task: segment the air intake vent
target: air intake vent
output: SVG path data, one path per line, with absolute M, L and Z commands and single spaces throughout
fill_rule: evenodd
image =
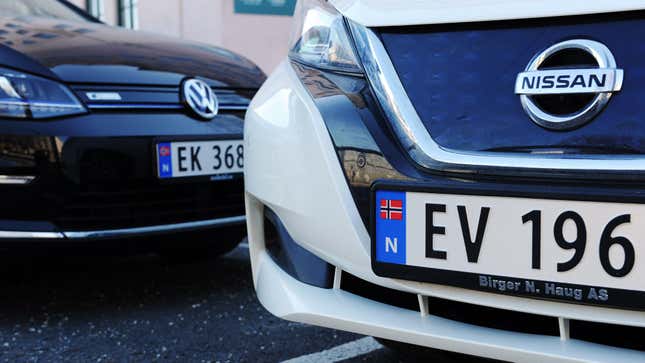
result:
M 487 307 L 477 305 L 429 297 L 428 300 L 428 310 L 429 314 L 469 324 L 490 328 L 511 331 L 521 333 L 555 336 L 559 336 L 558 318 Z
M 375 301 L 390 305 L 409 310 L 420 311 L 417 295 L 376 285 L 366 281 L 343 271 L 341 279 L 341 289 L 356 295 Z
M 645 342 L 643 339 L 645 332 L 645 328 L 599 323 L 572 320 L 570 323 L 570 331 L 571 339 L 581 340 L 594 343 L 635 350 L 645 351 Z

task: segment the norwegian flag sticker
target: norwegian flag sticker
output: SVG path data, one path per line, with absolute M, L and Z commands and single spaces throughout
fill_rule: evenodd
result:
M 160 143 L 157 145 L 158 155 L 158 174 L 160 178 L 168 178 L 172 177 L 172 148 L 170 143 Z
M 380 190 L 376 192 L 375 217 L 376 261 L 381 262 L 397 264 L 406 264 L 406 192 Z
M 382 199 L 380 205 L 380 215 L 381 219 L 398 220 L 402 220 L 403 214 L 403 200 L 398 200 Z

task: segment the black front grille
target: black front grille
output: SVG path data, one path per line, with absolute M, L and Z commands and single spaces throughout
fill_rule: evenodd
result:
M 388 27 L 380 29 L 381 38 L 402 83 L 420 118 L 436 142 L 444 148 L 463 151 L 522 152 L 547 148 L 572 153 L 585 153 L 590 148 L 608 153 L 645 154 L 645 131 L 641 101 L 645 95 L 644 88 L 637 86 L 645 82 L 643 59 L 645 48 L 641 40 L 645 34 L 645 12 L 638 12 L 524 20 L 435 25 Z M 542 128 L 530 120 L 514 90 L 517 75 L 524 70 L 531 60 L 545 49 L 564 40 L 576 38 L 592 39 L 604 44 L 611 50 L 620 68 L 625 70 L 625 88 L 613 96 L 607 107 L 593 121 L 575 130 L 558 132 Z M 557 114 L 566 114 L 579 110 L 589 102 L 588 95 L 561 96 L 563 95 L 536 97 L 543 110 Z M 564 54 L 567 59 L 555 58 L 546 62 L 545 67 L 586 67 L 590 59 L 574 54 Z
M 244 214 L 243 183 L 241 178 L 228 181 L 193 183 L 181 183 L 162 185 L 153 182 L 123 185 L 117 187 L 103 186 L 94 186 L 59 196 L 59 210 L 53 220 L 56 225 L 65 230 L 96 230 L 125 228 L 178 223 L 242 215 Z

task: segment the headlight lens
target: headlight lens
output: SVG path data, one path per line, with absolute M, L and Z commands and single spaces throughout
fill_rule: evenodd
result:
M 40 119 L 86 113 L 85 108 L 67 87 L 54 81 L 28 74 L 0 67 L 0 117 L 30 119 Z
M 296 26 L 292 41 L 292 47 L 290 51 L 290 57 L 295 60 L 314 67 L 336 71 L 355 73 L 361 73 L 362 71 L 349 38 L 343 17 L 336 9 L 325 0 L 300 0 L 296 12 Z

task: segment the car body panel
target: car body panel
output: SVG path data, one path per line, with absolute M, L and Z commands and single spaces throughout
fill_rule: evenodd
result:
M 7 67 L 45 77 L 56 79 L 58 78 L 51 70 L 38 62 L 27 56 L 5 45 L 0 45 L 0 59 L 2 59 L 0 66 Z
M 258 88 L 264 78 L 264 74 L 257 66 L 245 58 L 227 50 L 210 45 L 191 42 L 149 33 L 108 26 L 104 24 L 88 22 L 82 23 L 53 19 L 47 19 L 32 17 L 5 19 L 0 28 L 3 37 L 0 44 L 16 51 L 48 68 L 62 80 L 68 83 L 123 84 L 134 85 L 163 86 L 177 86 L 184 78 L 198 76 L 208 81 L 213 87 L 226 88 Z

